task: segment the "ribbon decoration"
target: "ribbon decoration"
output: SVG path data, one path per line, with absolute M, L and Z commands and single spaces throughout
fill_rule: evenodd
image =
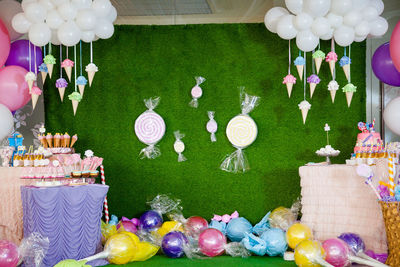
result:
M 239 217 L 239 213 L 236 211 L 234 212 L 230 215 L 226 214 L 221 216 L 219 215 L 215 215 L 214 213 L 214 217 L 211 219 L 217 221 L 221 221 L 227 223 L 232 219 L 237 218 Z

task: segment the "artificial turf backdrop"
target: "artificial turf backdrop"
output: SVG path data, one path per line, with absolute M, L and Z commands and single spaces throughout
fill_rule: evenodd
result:
M 235 210 L 255 224 L 269 211 L 281 205 L 289 207 L 300 194 L 298 168 L 308 162 L 317 162 L 325 160 L 315 155 L 315 151 L 326 144 L 325 122 L 332 126 L 329 135 L 330 144 L 341 152 L 337 158 L 331 159 L 335 163 L 342 163 L 350 156 L 356 139 L 358 121 L 365 120 L 365 43 L 354 43 L 351 48 L 352 67 L 351 80 L 357 87 L 350 109 L 347 107 L 345 95 L 340 89 L 337 94 L 333 105 L 326 85 L 331 79 L 328 63 L 324 62 L 319 75 L 321 80 L 311 100 L 307 89 L 307 99 L 312 105 L 304 126 L 298 105 L 303 99 L 303 83 L 298 79 L 289 100 L 286 88 L 282 81 L 288 70 L 288 42 L 267 30 L 263 24 L 208 24 L 202 25 L 158 26 L 116 26 L 112 39 L 93 42 L 94 62 L 99 68 L 92 86 L 86 88 L 75 117 L 68 96 L 74 90 L 73 83 L 69 85 L 62 104 L 54 82 L 59 76 L 59 68 L 55 68 L 52 80 L 47 80 L 45 87 L 46 128 L 48 132 L 67 132 L 71 135 L 77 133 L 79 138 L 76 145 L 77 151 L 83 154 L 89 148 L 98 156 L 104 157 L 106 181 L 110 187 L 108 199 L 110 213 L 118 216 L 137 217 L 148 208 L 146 202 L 160 193 L 167 193 L 182 200 L 184 216 L 199 215 L 209 220 L 214 214 L 231 213 Z M 226 138 L 225 131 L 228 121 L 240 113 L 239 93 L 238 86 L 246 86 L 248 94 L 261 96 L 260 104 L 250 114 L 258 126 L 258 136 L 255 142 L 245 150 L 251 170 L 243 174 L 232 174 L 220 170 L 219 166 L 225 155 L 235 150 Z M 165 136 L 159 143 L 162 155 L 154 160 L 140 159 L 139 151 L 146 146 L 138 140 L 134 132 L 134 121 L 146 108 L 142 99 L 160 95 L 161 101 L 155 111 L 164 118 L 167 128 Z M 195 84 L 194 76 L 199 75 L 207 79 L 202 85 L 203 93 L 197 109 L 187 106 L 191 99 L 190 91 Z M 179 164 L 173 146 L 175 139 L 173 133 L 176 129 L 186 134 L 183 140 L 186 146 L 184 153 L 188 160 Z M 215 118 L 218 124 L 217 143 L 210 142 L 210 134 L 204 129 L 208 120 L 207 113 L 210 109 L 215 111 Z M 337 80 L 342 88 L 346 83 L 342 68 L 337 64 Z M 89 44 L 83 44 L 83 69 L 89 62 Z M 330 41 L 323 41 L 320 48 L 327 54 L 330 50 Z M 311 75 L 311 53 L 307 53 L 307 76 Z M 292 41 L 292 61 L 298 54 L 298 50 Z M 343 48 L 336 46 L 339 59 L 343 56 Z M 59 50 L 53 45 L 53 54 L 58 60 Z M 73 59 L 73 48 L 69 49 L 69 58 Z M 292 65 L 292 73 L 297 77 L 296 67 Z

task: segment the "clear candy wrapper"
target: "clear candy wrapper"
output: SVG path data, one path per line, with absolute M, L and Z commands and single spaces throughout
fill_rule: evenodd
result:
M 182 209 L 181 205 L 180 207 L 181 200 L 177 199 L 172 199 L 168 196 L 164 194 L 159 194 L 161 195 L 158 195 L 152 200 L 146 203 L 151 207 L 151 210 L 157 211 L 160 215 L 164 214 L 178 211 Z
M 248 115 L 259 103 L 259 97 L 255 96 L 251 96 L 245 93 L 244 87 L 240 87 L 240 91 L 241 107 L 242 113 L 231 119 L 226 129 L 226 134 L 228 139 L 231 143 L 237 150 L 225 158 L 220 167 L 222 170 L 235 173 L 240 172 L 244 172 L 249 170 L 249 164 L 244 154 L 243 149 L 247 147 L 252 144 L 255 140 L 257 136 L 257 126 L 253 119 Z
M 240 257 L 245 258 L 251 256 L 250 252 L 240 243 L 238 242 L 229 242 L 231 243 L 227 243 L 224 247 L 225 249 L 225 253 L 233 257 Z
M 174 144 L 174 149 L 177 154 L 178 152 L 178 162 L 182 162 L 187 160 L 182 153 L 185 149 L 185 145 L 184 144 L 181 140 L 185 135 L 179 131 L 175 131 L 174 134 L 176 140 Z
M 269 229 L 270 229 L 269 217 L 271 213 L 272 212 L 268 212 L 261 220 L 261 221 L 254 226 L 252 232 L 260 236 L 262 233 Z
M 189 106 L 196 108 L 198 107 L 198 100 L 202 95 L 202 90 L 200 86 L 206 79 L 200 76 L 197 76 L 196 78 L 195 76 L 196 84 L 192 89 L 191 91 L 192 99 L 189 103 Z
M 273 210 L 270 214 L 268 219 L 269 223 L 272 228 L 279 228 L 285 231 L 293 224 L 297 221 L 298 214 L 301 208 L 301 204 L 300 199 L 297 199 L 293 204 L 291 208 L 279 207 Z
M 215 133 L 217 132 L 218 127 L 217 123 L 214 119 L 214 116 L 215 112 L 213 111 L 209 111 L 207 112 L 208 114 L 209 120 L 206 126 L 207 131 L 211 134 L 211 142 L 215 142 L 217 141 Z
M 23 239 L 20 246 L 18 250 L 19 258 L 20 263 L 24 261 L 24 266 L 31 267 L 40 267 L 45 256 L 49 248 L 50 241 L 47 237 L 43 237 L 40 233 L 34 232 L 27 238 Z

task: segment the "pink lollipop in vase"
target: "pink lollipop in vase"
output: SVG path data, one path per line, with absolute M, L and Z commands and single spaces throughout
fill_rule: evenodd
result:
M 325 251 L 326 255 L 325 260 L 329 263 L 335 267 L 342 267 L 351 266 L 352 262 L 369 266 L 375 267 L 379 267 L 388 266 L 381 263 L 364 259 L 353 255 L 347 243 L 342 240 L 337 238 L 332 238 L 334 239 L 329 239 L 323 242 L 323 247 Z

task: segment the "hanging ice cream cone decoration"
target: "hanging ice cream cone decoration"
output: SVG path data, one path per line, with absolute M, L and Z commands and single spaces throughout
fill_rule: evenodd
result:
M 63 101 L 65 91 L 65 89 L 68 85 L 67 81 L 63 78 L 58 78 L 56 82 L 56 86 L 58 89 L 61 101 L 62 103 Z
M 64 68 L 65 71 L 69 81 L 71 81 L 72 68 L 74 67 L 74 61 L 73 61 L 69 59 L 65 59 L 61 64 L 61 67 Z
M 346 98 L 348 107 L 350 107 L 354 91 L 355 92 L 356 92 L 356 88 L 358 88 L 351 83 L 349 83 L 342 88 L 343 92 L 347 93 L 346 94 Z
M 335 64 L 337 60 L 337 54 L 334 52 L 332 51 L 328 53 L 326 57 L 326 62 L 330 63 L 329 64 L 332 77 L 333 79 L 334 77 Z
M 35 73 L 30 71 L 31 72 L 28 72 L 25 76 L 25 81 L 27 82 L 29 89 L 29 91 L 31 91 L 34 83 L 36 81 L 36 77 Z
M 295 59 L 294 64 L 296 66 L 300 80 L 304 79 L 303 78 L 303 72 L 305 63 L 305 59 L 299 54 L 299 56 Z
M 87 80 L 84 76 L 79 76 L 76 81 L 77 86 L 78 84 L 79 91 L 82 97 L 83 97 L 85 87 L 88 81 Z
M 48 69 L 45 63 L 43 63 L 39 66 L 39 70 L 41 74 L 42 79 L 42 83 L 44 84 L 48 73 Z
M 53 69 L 54 64 L 56 64 L 56 59 L 50 54 L 48 54 L 48 56 L 47 54 L 43 60 L 46 65 L 50 79 L 51 79 L 52 75 Z
M 308 101 L 304 100 L 298 104 L 299 108 L 300 109 L 302 114 L 303 124 L 305 124 L 307 118 L 308 112 L 311 107 L 311 105 Z
M 78 93 L 80 92 L 73 92 L 73 93 L 68 96 L 68 97 L 72 102 L 73 109 L 74 115 L 75 117 L 77 109 L 80 101 L 82 100 L 82 96 Z
M 334 103 L 336 93 L 339 88 L 339 84 L 334 80 L 333 80 L 329 82 L 328 87 L 329 92 L 330 92 L 332 103 Z
M 307 81 L 310 85 L 310 97 L 312 98 L 314 91 L 316 87 L 316 85 L 320 83 L 320 78 L 315 74 L 310 75 L 307 79 Z
M 297 83 L 296 82 L 296 79 L 293 75 L 289 74 L 283 78 L 283 84 L 286 84 L 288 95 L 290 99 L 291 95 L 292 89 L 293 88 L 293 84 Z
M 35 108 L 39 97 L 42 93 L 42 90 L 38 87 L 37 86 L 33 86 L 31 90 L 32 102 L 33 111 Z
M 343 70 L 345 75 L 348 82 L 350 81 L 350 69 L 351 59 L 349 57 L 345 56 L 344 56 L 340 59 L 339 63 Z
M 88 74 L 89 86 L 91 86 L 96 72 L 98 71 L 98 67 L 93 63 L 89 63 L 86 67 L 85 69 Z
M 312 56 L 315 63 L 316 69 L 317 74 L 318 74 L 323 60 L 325 59 L 325 53 L 323 51 L 319 50 L 318 50 L 314 52 Z

